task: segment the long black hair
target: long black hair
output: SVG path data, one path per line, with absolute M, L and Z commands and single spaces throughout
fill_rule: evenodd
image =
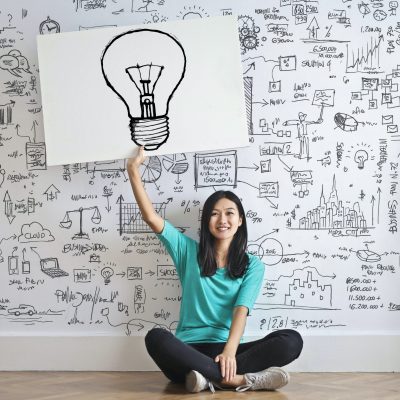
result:
M 198 262 L 200 266 L 202 276 L 211 276 L 215 274 L 217 269 L 217 264 L 215 256 L 215 237 L 210 233 L 209 226 L 209 222 L 216 203 L 221 199 L 225 198 L 235 203 L 242 221 L 230 244 L 228 252 L 227 271 L 231 278 L 237 278 L 243 276 L 249 261 L 246 251 L 247 245 L 247 228 L 245 214 L 242 203 L 236 194 L 230 191 L 224 191 L 220 190 L 213 193 L 205 202 L 203 208 L 201 221 L 199 249 L 198 258 Z

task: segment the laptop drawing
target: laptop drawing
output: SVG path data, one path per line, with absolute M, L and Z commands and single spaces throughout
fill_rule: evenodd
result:
M 68 276 L 69 274 L 65 271 L 59 268 L 58 258 L 46 258 L 40 260 L 41 270 L 46 274 L 53 278 L 57 277 Z

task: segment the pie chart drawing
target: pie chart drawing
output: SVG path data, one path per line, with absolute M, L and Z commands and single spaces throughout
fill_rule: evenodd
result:
M 189 166 L 185 154 L 181 153 L 180 154 L 176 154 L 169 156 L 165 156 L 163 157 L 163 161 L 162 163 L 165 169 L 170 172 L 177 175 L 185 173 L 188 170 Z
M 162 170 L 162 166 L 160 160 L 157 156 L 151 156 L 146 160 L 144 161 L 141 167 L 141 173 L 142 181 L 146 183 L 154 183 L 160 178 Z
M 357 257 L 362 261 L 367 262 L 377 262 L 381 260 L 381 256 L 378 254 L 370 250 L 360 250 L 356 252 Z

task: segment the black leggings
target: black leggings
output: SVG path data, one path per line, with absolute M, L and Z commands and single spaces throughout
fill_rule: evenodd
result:
M 174 382 L 185 382 L 185 376 L 190 370 L 195 370 L 212 381 L 217 383 L 222 381 L 222 377 L 219 364 L 214 361 L 215 357 L 223 351 L 225 343 L 197 343 L 185 344 L 170 332 L 160 328 L 154 328 L 147 333 L 145 340 L 146 347 L 149 354 L 167 378 Z M 272 332 L 260 340 L 239 344 L 236 355 L 237 369 L 237 374 L 244 374 L 250 372 L 257 372 L 273 366 L 285 366 L 300 356 L 303 345 L 302 339 L 298 331 L 287 329 Z

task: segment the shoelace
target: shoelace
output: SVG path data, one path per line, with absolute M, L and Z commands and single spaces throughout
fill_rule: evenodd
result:
M 251 376 L 246 378 L 247 382 L 245 385 L 241 385 L 236 388 L 237 393 L 238 392 L 243 392 L 248 390 L 252 388 L 257 389 L 259 388 L 257 387 L 264 387 L 265 383 L 269 384 L 269 378 L 266 374 L 262 376 Z
M 215 389 L 213 383 L 211 381 L 207 380 L 208 385 L 211 392 L 214 393 L 215 393 Z

